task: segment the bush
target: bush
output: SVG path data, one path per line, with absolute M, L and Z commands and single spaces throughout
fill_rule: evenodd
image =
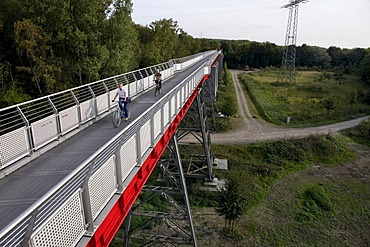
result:
M 301 210 L 297 214 L 296 218 L 300 221 L 307 221 L 313 219 L 327 211 L 332 211 L 333 208 L 331 200 L 327 194 L 323 186 L 316 184 L 308 185 L 303 191 L 299 193 L 298 197 L 301 201 Z

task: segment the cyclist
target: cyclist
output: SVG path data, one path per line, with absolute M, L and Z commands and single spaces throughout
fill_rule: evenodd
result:
M 157 69 L 155 74 L 154 75 L 154 80 L 156 84 L 155 97 L 157 94 L 157 90 L 160 95 L 161 91 L 161 87 L 162 79 L 162 74 L 161 74 L 159 69 Z
M 123 120 L 123 118 L 127 121 L 129 118 L 129 107 L 130 99 L 127 94 L 127 91 L 124 89 L 123 84 L 124 83 L 120 83 L 118 86 L 118 89 L 116 95 L 112 101 L 113 103 L 118 96 L 119 96 L 119 101 L 118 103 L 121 110 L 121 117 Z

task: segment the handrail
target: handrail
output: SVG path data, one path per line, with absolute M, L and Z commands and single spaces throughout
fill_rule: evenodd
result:
M 0 108 L 0 112 L 3 111 L 13 108 L 17 107 L 34 102 L 39 100 L 46 99 L 50 97 L 65 93 L 74 90 L 88 86 L 101 82 L 105 81 L 119 77 L 139 71 L 145 70 L 151 68 L 168 63 L 177 59 L 172 59 L 167 62 L 162 63 L 147 67 L 143 68 L 117 75 L 92 82 L 79 86 L 69 89 L 64 90 L 59 92 L 44 96 L 31 100 L 23 102 L 10 106 L 4 108 Z M 190 60 L 194 56 L 208 53 L 210 51 L 208 51 L 201 53 L 188 56 L 181 59 L 188 59 L 184 61 L 186 61 Z
M 80 172 L 94 161 L 100 155 L 104 153 L 104 151 L 112 145 L 128 130 L 141 121 L 143 117 L 163 102 L 160 100 L 155 103 L 128 125 L 118 133 L 105 144 L 95 152 L 73 171 L 61 181 L 42 197 L 38 200 L 24 212 L 13 221 L 0 231 L 0 239 L 4 237 L 7 233 L 21 223 L 31 215 L 46 202 L 54 196 L 57 192 Z M 172 94 L 188 80 L 196 74 L 202 69 L 206 66 L 210 66 L 210 62 L 216 59 L 219 53 L 215 53 L 210 59 L 199 66 L 199 68 L 194 71 L 188 76 L 179 83 L 166 94 L 162 99 L 166 99 L 168 97 Z
M 0 143 L 2 136 L 18 129 L 17 136 L 21 138 L 14 145 L 20 144 L 23 146 L 13 154 L 12 147 L 8 147 L 8 149 L 0 153 L 0 170 L 7 167 L 13 163 L 26 156 L 32 154 L 33 151 L 42 147 L 64 135 L 68 132 L 93 119 L 112 108 L 113 106 L 110 100 L 112 88 L 116 88 L 118 82 L 124 82 L 130 96 L 135 96 L 153 86 L 153 82 L 149 80 L 153 75 L 153 71 L 157 68 L 163 68 L 167 77 L 171 77 L 175 72 L 175 64 L 174 59 L 170 61 L 114 76 L 69 89 L 56 93 L 0 109 L 0 117 L 3 118 L 0 122 Z M 50 116 L 54 119 L 52 125 L 48 130 L 49 136 L 38 139 L 32 134 L 34 130 L 32 123 Z M 68 109 L 73 106 L 78 107 L 70 114 L 75 114 L 74 120 L 75 124 L 67 129 L 62 129 L 62 118 L 60 114 L 64 109 Z M 65 101 L 66 94 L 69 94 L 74 103 L 60 110 L 56 106 L 53 101 L 62 102 L 64 107 L 68 104 Z M 191 59 L 203 57 L 212 52 L 212 50 L 198 54 L 196 54 L 183 58 L 184 61 L 193 61 Z M 99 96 L 95 96 L 93 87 L 98 85 L 102 86 L 105 91 L 100 91 Z M 96 98 L 103 94 L 106 98 L 100 98 L 100 102 L 104 102 L 102 108 L 98 108 L 98 102 Z M 13 122 L 5 121 L 6 118 L 11 118 Z M 35 128 L 40 128 L 35 122 Z M 87 103 L 83 106 L 79 106 L 85 102 Z M 28 114 L 33 115 L 30 119 Z M 80 89 L 88 89 L 83 91 Z M 78 97 L 82 97 L 81 101 Z M 85 109 L 84 113 L 81 109 Z M 5 158 L 1 158 L 3 154 Z M 10 111 L 13 114 L 9 115 Z M 39 109 L 46 109 L 40 111 Z

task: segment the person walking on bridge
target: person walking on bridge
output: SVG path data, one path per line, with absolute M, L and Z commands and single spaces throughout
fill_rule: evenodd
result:
M 161 91 L 162 75 L 163 74 L 161 74 L 159 69 L 157 69 L 155 74 L 154 75 L 154 79 L 156 86 L 155 93 L 155 95 L 156 97 L 158 92 L 160 95 Z
M 121 110 L 121 117 L 123 120 L 123 118 L 127 121 L 129 118 L 130 113 L 129 112 L 129 105 L 131 100 L 130 99 L 125 88 L 123 87 L 123 83 L 121 83 L 118 85 L 118 89 L 116 95 L 112 101 L 113 103 L 118 96 L 119 98 L 119 99 L 118 103 Z

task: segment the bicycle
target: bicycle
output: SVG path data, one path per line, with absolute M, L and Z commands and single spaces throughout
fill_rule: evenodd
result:
M 124 111 L 119 107 L 119 102 L 117 102 L 117 104 L 116 108 L 113 113 L 112 115 L 112 119 L 113 125 L 117 128 L 119 127 L 121 123 L 123 118 L 122 115 L 123 113 L 124 115 Z M 128 113 L 127 120 L 130 116 L 130 114 L 129 105 L 128 107 Z
M 161 94 L 161 84 L 162 80 L 159 81 L 155 80 L 156 87 L 155 90 L 155 96 L 158 96 L 156 95 Z

